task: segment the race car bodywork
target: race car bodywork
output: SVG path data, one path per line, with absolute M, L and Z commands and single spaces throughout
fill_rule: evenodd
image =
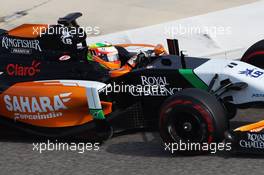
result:
M 6 90 L 1 95 L 1 101 L 0 103 L 3 108 L 0 109 L 1 114 L 16 121 L 23 120 L 25 123 L 37 126 L 46 127 L 66 127 L 85 124 L 93 120 L 93 115 L 96 111 L 98 114 L 94 116 L 96 118 L 100 117 L 100 115 L 108 115 L 111 111 L 111 103 L 100 101 L 97 93 L 97 90 L 103 87 L 103 83 L 88 81 L 68 81 L 51 81 L 31 82 L 17 83 Z M 53 119 L 53 122 L 52 122 L 48 119 Z
M 30 34 L 24 31 L 25 25 L 9 31 L 3 32 L 0 36 L 1 43 L 0 52 L 0 113 L 2 122 L 35 134 L 53 137 L 77 135 L 83 132 L 97 131 L 93 132 L 99 140 L 104 140 L 113 134 L 111 132 L 134 128 L 159 127 L 163 142 L 176 142 L 180 140 L 185 140 L 197 142 L 204 142 L 223 141 L 225 132 L 229 130 L 229 120 L 236 115 L 236 108 L 263 107 L 264 97 L 264 70 L 245 62 L 222 59 L 214 59 L 186 57 L 178 52 L 176 40 L 169 40 L 169 55 L 159 46 L 146 53 L 140 52 L 139 54 L 131 53 L 125 50 L 126 45 L 118 45 L 126 54 L 121 55 L 121 59 L 126 57 L 119 66 L 114 68 L 110 66 L 111 70 L 103 68 L 96 62 L 91 62 L 87 59 L 88 49 L 85 44 L 83 37 L 64 34 L 52 36 L 44 32 L 43 36 Z M 261 131 L 264 125 L 260 122 L 256 124 L 239 128 L 233 132 Z M 78 14 L 72 14 L 61 19 L 59 23 L 64 25 L 75 24 Z M 44 25 L 26 25 L 31 27 L 41 26 L 43 30 L 48 28 Z M 227 134 L 229 139 L 235 144 L 234 138 Z M 50 43 L 54 43 L 55 50 Z M 60 28 L 60 24 L 54 28 Z M 102 137 L 101 131 L 105 132 Z

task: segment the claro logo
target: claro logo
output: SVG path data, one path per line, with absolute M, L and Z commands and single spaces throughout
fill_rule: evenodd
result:
M 8 64 L 6 67 L 7 74 L 11 76 L 30 76 L 30 77 L 34 76 L 41 71 L 40 70 L 39 68 L 38 68 L 41 63 L 39 62 L 33 61 L 31 66 L 27 66 L 16 64 Z
M 4 95 L 4 100 L 6 107 L 7 110 L 11 112 L 24 113 L 44 113 L 57 112 L 61 110 L 65 110 L 69 108 L 64 104 L 68 102 L 72 99 L 68 97 L 73 93 L 61 93 L 63 94 L 56 95 L 52 97 L 34 97 L 14 96 Z

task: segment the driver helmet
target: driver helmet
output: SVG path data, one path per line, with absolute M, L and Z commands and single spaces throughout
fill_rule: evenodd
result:
M 109 69 L 116 69 L 120 68 L 121 64 L 121 62 L 119 58 L 118 50 L 112 45 L 108 43 L 94 43 L 96 44 L 89 45 L 89 48 L 88 59 L 95 61 L 99 63 L 103 66 Z

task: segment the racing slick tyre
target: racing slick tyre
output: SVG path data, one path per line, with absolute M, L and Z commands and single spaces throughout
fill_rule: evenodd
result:
M 161 107 L 160 116 L 159 126 L 160 134 L 166 147 L 165 149 L 166 151 L 167 146 L 177 146 L 175 152 L 172 149 L 168 150 L 172 153 L 176 153 L 191 155 L 195 155 L 205 153 L 209 151 L 201 148 L 202 145 L 207 144 L 221 142 L 224 138 L 224 134 L 228 127 L 228 123 L 227 114 L 222 104 L 217 100 L 215 96 L 203 90 L 191 88 L 189 89 L 185 89 L 175 94 L 167 99 Z M 194 149 L 186 148 L 187 144 L 200 145 Z M 183 144 L 185 145 L 185 149 L 180 149 Z
M 261 40 L 254 44 L 249 48 L 247 50 L 244 54 L 241 59 L 241 61 L 245 62 L 258 67 L 264 69 L 264 40 Z

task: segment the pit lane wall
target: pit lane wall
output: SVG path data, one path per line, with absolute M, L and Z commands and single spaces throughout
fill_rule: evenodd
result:
M 247 48 L 257 41 L 264 39 L 264 0 L 253 3 L 237 7 L 214 12 L 202 15 L 187 18 L 168 22 L 151 26 L 104 35 L 93 37 L 89 37 L 87 40 L 88 43 L 100 42 L 105 41 L 115 44 L 120 43 L 143 43 L 154 44 L 161 43 L 165 46 L 167 46 L 166 42 L 166 38 L 178 38 L 180 45 L 180 49 L 187 51 L 187 55 L 215 58 L 237 59 L 240 58 Z M 174 10 L 178 10 L 176 6 Z M 153 14 L 153 18 L 155 18 L 155 14 Z

